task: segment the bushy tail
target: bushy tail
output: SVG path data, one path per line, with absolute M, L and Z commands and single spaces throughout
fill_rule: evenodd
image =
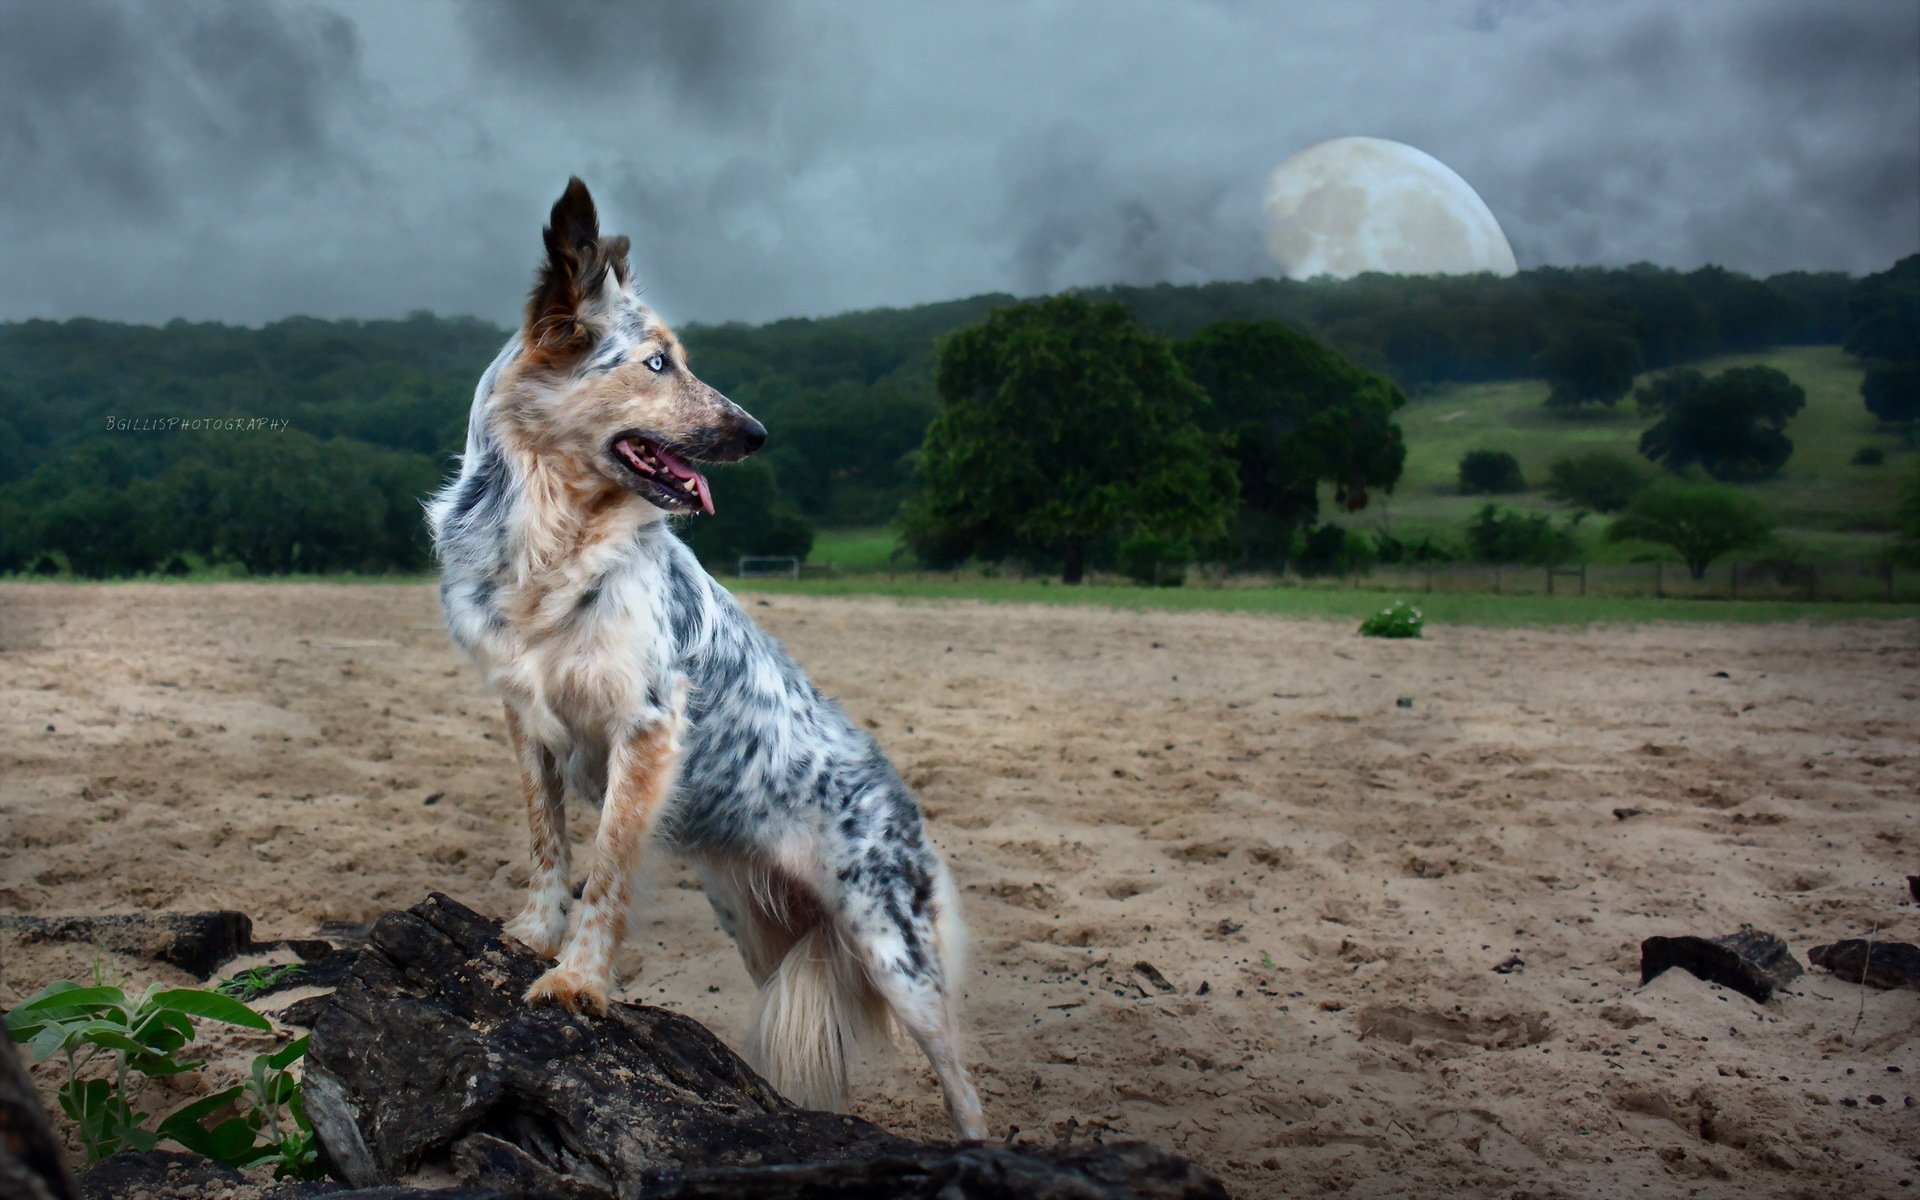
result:
M 746 1056 L 777 1091 L 806 1108 L 837 1110 L 844 1107 L 848 1089 L 848 1061 L 861 1044 L 886 1034 L 889 1012 L 848 946 L 824 923 L 809 930 L 792 947 L 758 991 Z

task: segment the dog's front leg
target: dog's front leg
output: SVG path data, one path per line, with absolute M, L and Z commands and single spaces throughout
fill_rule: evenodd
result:
M 677 766 L 681 718 L 676 708 L 613 740 L 609 756 L 608 782 L 590 870 L 582 895 L 578 923 L 558 963 L 534 983 L 526 995 L 528 1002 L 557 1005 L 576 1011 L 589 1008 L 601 1013 L 607 1009 L 614 955 L 624 939 L 636 875 L 644 847 L 672 789 Z
M 525 729 L 511 703 L 506 708 L 507 730 L 520 766 L 530 831 L 530 875 L 527 901 L 521 912 L 504 926 L 504 932 L 525 944 L 542 957 L 551 958 L 559 954 L 566 932 L 566 908 L 570 884 L 570 854 L 566 831 L 563 782 L 552 750 L 526 736 Z

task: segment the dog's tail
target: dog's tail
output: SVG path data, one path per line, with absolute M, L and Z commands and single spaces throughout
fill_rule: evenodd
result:
M 747 1056 L 780 1094 L 807 1108 L 840 1110 L 847 1100 L 849 1061 L 862 1044 L 885 1036 L 889 1023 L 887 1007 L 846 941 L 835 933 L 828 921 L 813 926 L 797 940 L 761 986 L 756 1000 Z

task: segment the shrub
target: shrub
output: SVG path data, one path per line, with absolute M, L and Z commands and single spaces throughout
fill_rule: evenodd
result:
M 1603 513 L 1620 512 L 1651 480 L 1651 473 L 1640 459 L 1615 452 L 1598 450 L 1559 458 L 1550 465 L 1546 494 L 1556 501 Z
M 1374 548 L 1367 538 L 1349 534 L 1343 527 L 1332 524 L 1323 524 L 1308 530 L 1295 551 L 1293 564 L 1301 574 L 1308 576 L 1338 574 L 1370 566 L 1375 561 Z
M 1460 461 L 1458 470 L 1459 490 L 1463 495 L 1519 493 L 1525 490 L 1526 484 L 1519 464 L 1511 453 L 1487 450 L 1475 450 L 1467 453 Z
M 272 1163 L 279 1178 L 318 1177 L 317 1151 L 295 1079 L 288 1069 L 305 1054 L 307 1039 L 303 1037 L 272 1054 L 255 1057 L 249 1082 L 202 1097 L 174 1111 L 156 1125 L 136 1105 L 151 1079 L 198 1069 L 202 1064 L 177 1057 L 195 1037 L 195 1017 L 267 1032 L 270 1022 L 236 999 L 210 990 L 150 988 L 134 999 L 118 987 L 56 981 L 6 1014 L 5 1024 L 12 1041 L 26 1044 L 36 1062 L 63 1055 L 66 1076 L 55 1092 L 59 1107 L 74 1124 L 89 1163 L 123 1149 L 145 1151 L 164 1139 L 234 1167 Z M 209 1128 L 205 1121 L 231 1106 L 241 1111 Z
M 1500 509 L 1488 503 L 1476 515 L 1467 528 L 1467 544 L 1472 557 L 1482 562 L 1554 565 L 1575 558 L 1578 547 L 1572 528 L 1580 518 L 1557 528 L 1549 515 Z
M 1364 636 L 1387 638 L 1418 638 L 1422 636 L 1424 617 L 1421 610 L 1405 602 L 1397 602 L 1391 606 L 1369 615 L 1359 627 L 1359 633 Z
M 1883 465 L 1885 461 L 1885 450 L 1879 445 L 1866 445 L 1859 448 L 1850 460 L 1852 465 L 1860 466 L 1877 467 Z

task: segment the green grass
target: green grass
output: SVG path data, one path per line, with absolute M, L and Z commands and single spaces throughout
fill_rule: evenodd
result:
M 1421 609 L 1431 624 L 1488 627 L 1537 626 L 1576 626 L 1677 621 L 1756 623 L 1785 621 L 1912 620 L 1920 615 L 1911 604 L 1671 599 L 1558 596 L 1505 596 L 1469 593 L 1420 593 L 1325 587 L 1161 588 L 1103 585 L 1071 587 L 1039 581 L 865 577 L 803 581 L 767 580 L 725 581 L 736 592 L 841 596 L 864 595 L 910 600 L 972 600 L 990 603 L 1078 604 L 1119 609 L 1230 611 L 1358 622 L 1394 599 L 1409 599 Z
M 1409 449 L 1405 469 L 1394 495 L 1341 522 L 1355 529 L 1388 528 L 1401 539 L 1457 543 L 1470 516 L 1486 503 L 1557 514 L 1566 511 L 1539 492 L 1553 460 L 1572 453 L 1605 448 L 1636 456 L 1638 437 L 1651 421 L 1640 416 L 1631 396 L 1611 410 L 1565 415 L 1544 409 L 1547 386 L 1538 379 L 1445 387 L 1403 409 L 1398 417 Z M 1907 474 L 1912 453 L 1896 436 L 1883 432 L 1864 407 L 1858 389 L 1862 373 L 1857 361 L 1836 346 L 1809 346 L 1714 358 L 1689 365 L 1710 374 L 1735 366 L 1768 365 L 1783 371 L 1807 392 L 1807 406 L 1787 427 L 1796 449 L 1779 478 L 1748 486 L 1780 519 L 1779 542 L 1789 553 L 1826 561 L 1870 557 L 1886 547 L 1901 478 Z M 1464 497 L 1456 493 L 1459 458 L 1474 448 L 1512 452 L 1531 486 L 1525 494 L 1499 497 Z M 1598 535 L 1605 521 L 1593 520 L 1586 541 L 1591 562 L 1623 562 L 1647 552 L 1647 546 L 1607 544 Z M 1882 447 L 1888 460 L 1880 467 L 1852 466 L 1851 457 L 1866 444 Z
M 883 573 L 890 569 L 914 569 L 913 561 L 902 554 L 897 535 L 890 527 L 877 527 L 817 530 L 807 561 L 810 565 L 827 565 L 842 573 Z

